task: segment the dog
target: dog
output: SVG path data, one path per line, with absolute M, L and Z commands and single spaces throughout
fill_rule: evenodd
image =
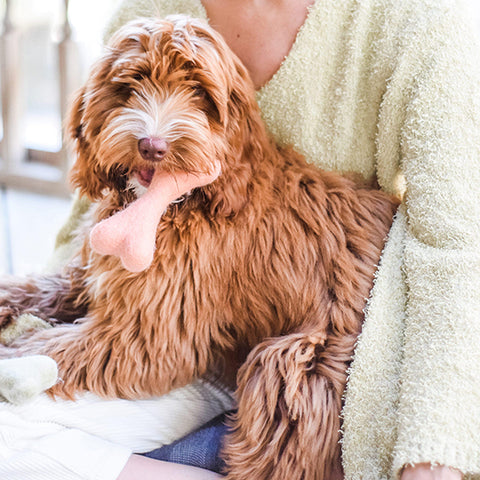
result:
M 1 351 L 4 357 L 34 353 L 47 354 L 57 362 L 63 382 L 52 387 L 50 394 L 73 399 L 76 392 L 89 390 L 103 396 L 133 399 L 163 394 L 204 375 L 236 380 L 238 406 L 223 450 L 229 479 L 330 479 L 341 469 L 339 437 L 342 402 L 348 368 L 361 327 L 376 268 L 399 201 L 369 185 L 314 167 L 292 149 L 277 146 L 265 129 L 248 72 L 219 35 L 202 21 L 175 15 L 166 19 L 139 19 L 121 28 L 113 37 L 106 54 L 100 59 L 72 103 L 66 129 L 77 157 L 71 172 L 73 186 L 95 203 L 77 236 L 83 241 L 81 249 L 62 274 L 4 281 L 0 301 L 0 326 L 28 311 L 54 324 L 55 328 L 27 333 Z M 222 171 L 215 181 L 193 190 L 167 208 L 157 227 L 154 258 L 150 266 L 142 272 L 128 272 L 116 256 L 99 254 L 92 250 L 87 234 L 94 225 L 128 206 L 143 194 L 156 170 L 197 175 L 211 170 L 216 162 Z

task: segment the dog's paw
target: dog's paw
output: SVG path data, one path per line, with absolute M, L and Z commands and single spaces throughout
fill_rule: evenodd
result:
M 17 404 L 23 404 L 31 400 L 57 383 L 58 373 L 56 362 L 49 357 L 42 355 L 34 355 L 32 356 L 20 357 L 0 360 L 0 396 L 10 403 Z

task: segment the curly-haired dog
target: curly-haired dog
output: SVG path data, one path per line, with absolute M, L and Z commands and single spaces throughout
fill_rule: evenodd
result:
M 140 20 L 123 27 L 113 38 L 107 53 L 97 64 L 72 106 L 68 127 L 78 156 L 72 172 L 73 184 L 96 203 L 89 226 L 130 205 L 150 182 L 155 170 L 201 175 L 221 166 L 220 177 L 169 206 L 158 224 L 154 259 L 149 267 L 138 273 L 127 271 L 116 256 L 94 253 L 86 235 L 81 251 L 63 275 L 6 283 L 0 302 L 0 325 L 22 312 L 32 312 L 60 325 L 51 329 L 22 336 L 2 354 L 44 353 L 56 359 L 64 382 L 52 388 L 52 394 L 70 397 L 85 388 L 101 395 L 134 398 L 158 395 L 191 382 L 193 378 L 218 371 L 221 365 L 241 365 L 237 377 L 238 410 L 224 450 L 231 479 L 328 479 L 339 463 L 339 417 L 348 368 L 379 259 L 398 201 L 336 174 L 319 170 L 290 149 L 277 147 L 265 130 L 248 73 L 217 33 L 203 23 L 180 16 L 163 20 Z

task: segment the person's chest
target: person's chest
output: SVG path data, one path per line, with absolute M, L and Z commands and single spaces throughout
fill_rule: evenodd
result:
M 221 33 L 230 47 L 237 55 L 247 68 L 257 89 L 265 85 L 278 70 L 294 44 L 299 31 L 304 24 L 308 14 L 308 8 L 313 4 L 315 0 L 302 0 L 277 2 L 271 1 L 253 1 L 241 2 L 230 0 L 202 0 L 211 26 Z

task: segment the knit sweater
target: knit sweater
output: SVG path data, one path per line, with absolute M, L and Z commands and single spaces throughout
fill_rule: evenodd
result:
M 475 36 L 457 0 L 315 0 L 290 52 L 274 76 L 256 95 L 269 131 L 280 144 L 290 144 L 322 169 L 358 173 L 367 179 L 375 178 L 382 189 L 404 198 L 390 232 L 367 306 L 365 322 L 350 372 L 343 415 L 343 457 L 346 479 L 382 480 L 396 478 L 404 464 L 423 462 L 446 464 L 480 479 L 480 242 L 480 55 Z M 207 18 L 200 0 L 124 0 L 115 16 L 108 32 L 135 17 L 181 13 Z

